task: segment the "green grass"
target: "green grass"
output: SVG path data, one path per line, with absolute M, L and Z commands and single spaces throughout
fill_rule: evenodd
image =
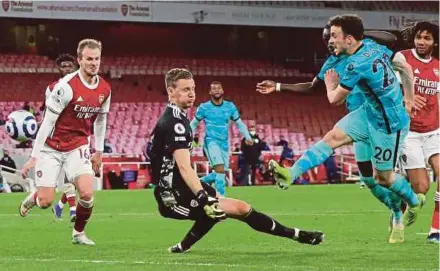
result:
M 228 196 L 248 201 L 258 210 L 271 215 L 285 225 L 309 229 L 318 229 L 326 232 L 326 240 L 321 246 L 306 246 L 292 241 L 255 232 L 245 224 L 232 220 L 219 224 L 187 254 L 171 255 L 165 249 L 181 240 L 191 226 L 191 222 L 165 219 L 158 215 L 151 190 L 137 191 L 101 191 L 96 193 L 96 203 L 93 216 L 87 228 L 87 235 L 98 244 L 94 247 L 75 246 L 71 244 L 71 224 L 66 220 L 54 222 L 51 211 L 35 209 L 24 219 L 17 215 L 18 205 L 26 194 L 0 194 L 0 270 L 158 270 L 352 270 L 383 270 L 389 271 L 438 270 L 438 245 L 428 244 L 425 235 L 416 234 L 428 232 L 433 205 L 433 190 L 427 196 L 427 202 L 417 223 L 406 229 L 405 242 L 401 244 L 388 245 L 388 211 L 370 195 L 368 190 L 360 190 L 358 185 L 295 186 L 286 191 L 279 190 L 274 187 L 264 187 L 232 188 L 227 190 Z

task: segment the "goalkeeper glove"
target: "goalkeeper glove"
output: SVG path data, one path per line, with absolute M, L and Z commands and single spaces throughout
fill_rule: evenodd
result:
M 205 190 L 201 190 L 196 194 L 197 201 L 204 210 L 207 216 L 212 219 L 218 221 L 218 222 L 226 219 L 227 218 L 225 212 L 219 208 L 219 204 L 218 199 L 210 196 L 208 194 Z

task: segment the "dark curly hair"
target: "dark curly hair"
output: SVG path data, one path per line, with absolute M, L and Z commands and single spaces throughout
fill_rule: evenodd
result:
M 57 66 L 60 66 L 61 64 L 61 62 L 69 61 L 74 63 L 76 66 L 76 62 L 75 57 L 71 56 L 73 55 L 63 53 L 59 55 L 55 62 L 56 62 Z
M 414 41 L 416 34 L 420 31 L 426 31 L 429 33 L 431 33 L 434 39 L 434 43 L 435 45 L 436 43 L 438 47 L 439 37 L 439 26 L 437 22 L 433 21 L 416 21 L 406 24 L 402 30 L 400 30 L 400 34 L 402 41 L 404 47 L 409 48 L 413 47 L 414 45 Z

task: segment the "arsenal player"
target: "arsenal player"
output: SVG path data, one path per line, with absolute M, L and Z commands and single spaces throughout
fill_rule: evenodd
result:
M 61 169 L 65 171 L 68 180 L 74 184 L 78 190 L 79 198 L 77 205 L 77 215 L 71 240 L 75 244 L 92 245 L 96 244 L 85 235 L 84 230 L 86 224 L 91 215 L 94 203 L 93 192 L 93 179 L 95 172 L 98 172 L 102 162 L 102 157 L 106 127 L 106 115 L 109 111 L 111 91 L 109 84 L 98 75 L 101 59 L 101 53 L 102 47 L 101 42 L 91 39 L 86 39 L 79 42 L 77 51 L 79 70 L 64 77 L 56 84 L 46 101 L 46 112 L 34 144 L 31 157 L 22 169 L 22 177 L 27 177 L 29 170 L 35 166 L 37 190 L 24 199 L 20 206 L 20 215 L 24 217 L 35 205 L 43 209 L 48 208 L 54 200 L 57 178 Z M 95 144 L 96 152 L 90 159 L 89 144 L 89 138 L 92 124 L 94 125 Z
M 435 208 L 432 220 L 432 224 L 428 239 L 429 242 L 439 242 L 439 204 L 440 194 L 438 189 L 439 169 L 439 144 L 440 140 L 439 131 L 439 60 L 432 56 L 433 52 L 438 45 L 438 40 L 439 30 L 438 25 L 428 22 L 418 22 L 413 29 L 413 36 L 414 48 L 398 52 L 395 57 L 404 58 L 412 67 L 414 75 L 414 83 L 415 93 L 424 98 L 425 106 L 418 111 L 411 119 L 410 131 L 404 143 L 401 158 L 401 165 L 406 171 L 413 188 L 416 193 L 428 193 L 430 182 L 426 168 L 426 164 L 430 165 L 434 172 L 435 177 L 437 181 L 437 190 L 435 194 Z M 410 220 L 408 225 L 412 225 Z
M 58 178 L 58 180 L 63 177 L 64 181 L 64 190 L 62 195 L 58 203 L 54 205 L 52 209 L 56 219 L 61 219 L 63 207 L 67 202 L 70 210 L 70 220 L 75 223 L 76 217 L 76 203 L 75 186 L 69 182 L 62 169 Z M 46 89 L 45 97 L 48 98 L 53 90 L 55 85 L 59 82 L 60 79 L 69 74 L 73 72 L 77 69 L 76 60 L 72 55 L 68 54 L 61 54 L 55 61 L 59 71 L 60 78 L 49 85 Z M 42 107 L 43 111 L 45 108 L 45 103 Z

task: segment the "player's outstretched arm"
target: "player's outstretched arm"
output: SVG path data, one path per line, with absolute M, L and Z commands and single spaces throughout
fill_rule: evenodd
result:
M 293 84 L 287 84 L 279 83 L 269 80 L 265 80 L 257 84 L 256 89 L 259 92 L 263 94 L 269 94 L 276 91 L 283 91 L 290 92 L 307 93 L 313 91 L 314 91 L 319 84 L 320 80 L 319 80 L 315 77 L 312 82 L 299 83 Z
M 374 40 L 378 43 L 382 45 L 386 46 L 389 48 L 393 48 L 395 45 L 397 41 L 397 39 L 396 35 L 386 31 L 379 31 L 374 30 L 370 31 L 365 31 L 364 34 L 365 37 Z
M 407 62 L 404 56 L 399 52 L 394 55 L 392 61 L 392 65 L 394 70 L 399 71 L 401 78 L 404 91 L 405 106 L 406 106 L 408 113 L 411 113 L 414 106 L 414 94 L 415 96 L 414 87 L 414 77 L 413 73 L 412 68 Z

